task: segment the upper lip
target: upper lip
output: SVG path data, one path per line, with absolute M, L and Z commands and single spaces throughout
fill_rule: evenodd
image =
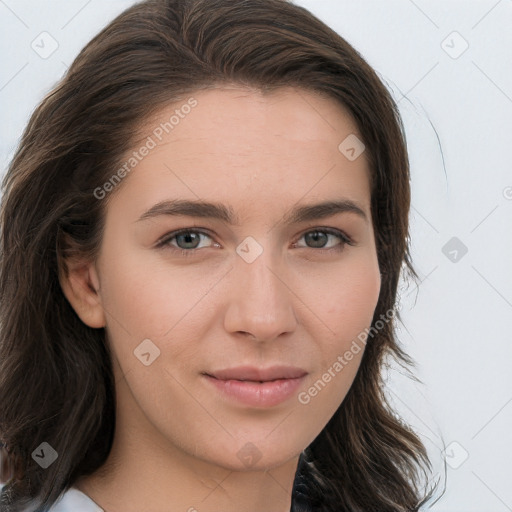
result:
M 222 380 L 241 380 L 264 381 L 268 381 L 280 379 L 288 379 L 299 378 L 307 374 L 305 370 L 297 367 L 289 366 L 274 366 L 266 368 L 260 368 L 248 366 L 241 366 L 239 367 L 231 368 L 219 370 L 214 372 L 206 373 L 206 375 Z

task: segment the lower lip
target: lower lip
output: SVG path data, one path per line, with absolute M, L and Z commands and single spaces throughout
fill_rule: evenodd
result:
M 206 379 L 211 383 L 226 396 L 244 404 L 255 407 L 270 407 L 278 405 L 288 399 L 297 392 L 304 380 L 305 376 L 299 378 L 287 379 L 282 379 L 260 383 L 251 381 L 227 380 L 222 380 L 206 375 Z

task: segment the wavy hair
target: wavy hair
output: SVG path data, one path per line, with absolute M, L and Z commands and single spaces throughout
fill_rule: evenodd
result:
M 1 494 L 0 511 L 47 510 L 80 478 L 98 471 L 109 456 L 115 428 L 115 386 L 110 352 L 104 329 L 93 329 L 81 322 L 62 292 L 58 277 L 66 272 L 66 259 L 76 253 L 94 258 L 100 246 L 108 197 L 100 202 L 93 192 L 108 180 L 133 142 L 141 123 L 164 106 L 202 89 L 231 83 L 267 91 L 289 86 L 326 95 L 346 107 L 358 125 L 370 164 L 371 208 L 382 286 L 371 326 L 396 306 L 397 288 L 402 269 L 417 280 L 409 252 L 410 176 L 405 134 L 397 106 L 376 73 L 348 42 L 304 8 L 285 0 L 145 0 L 125 10 L 86 45 L 61 80 L 34 111 L 2 183 L 3 194 L 0 215 L 0 433 L 11 474 Z M 394 334 L 398 311 L 367 343 L 358 373 L 344 401 L 315 440 L 301 454 L 293 488 L 292 511 L 408 512 L 417 511 L 431 496 L 422 486 L 432 466 L 420 437 L 400 419 L 386 399 L 382 371 L 389 357 L 407 367 L 415 363 L 401 348 Z M 31 454 L 44 441 L 57 451 L 58 459 L 45 470 L 35 463 Z

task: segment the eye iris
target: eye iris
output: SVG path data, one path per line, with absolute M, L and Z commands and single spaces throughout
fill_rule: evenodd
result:
M 180 238 L 185 239 L 185 244 L 190 243 L 190 239 L 192 239 L 192 241 L 193 247 L 180 247 L 189 249 L 192 248 L 196 248 L 199 242 L 200 238 L 199 234 L 190 232 L 186 232 L 188 233 L 184 233 L 176 235 L 176 240 L 179 246 L 181 246 L 179 242 Z M 196 243 L 194 246 L 194 242 L 193 240 L 195 238 Z
M 305 240 L 308 241 L 308 240 L 313 242 L 313 247 L 322 247 L 327 243 L 327 239 L 328 235 L 325 233 L 318 231 L 314 231 L 307 233 L 305 236 Z M 323 241 L 324 243 L 321 242 Z
M 200 233 L 198 232 L 189 231 L 189 232 L 178 233 L 174 237 L 178 246 L 182 249 L 194 249 L 198 247 L 200 240 Z M 307 245 L 314 248 L 322 248 L 327 244 L 329 233 L 324 231 L 310 231 L 303 236 L 307 242 Z M 183 242 L 186 246 L 183 247 Z

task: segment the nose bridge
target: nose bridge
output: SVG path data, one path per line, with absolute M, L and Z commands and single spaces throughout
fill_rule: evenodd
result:
M 248 332 L 261 341 L 275 338 L 284 332 L 292 331 L 297 323 L 293 307 L 293 297 L 286 283 L 286 277 L 283 272 L 284 267 L 272 251 L 268 243 L 264 246 L 251 237 L 247 237 L 236 249 L 237 255 L 231 277 L 232 283 L 232 294 L 225 321 L 227 330 L 231 332 Z

